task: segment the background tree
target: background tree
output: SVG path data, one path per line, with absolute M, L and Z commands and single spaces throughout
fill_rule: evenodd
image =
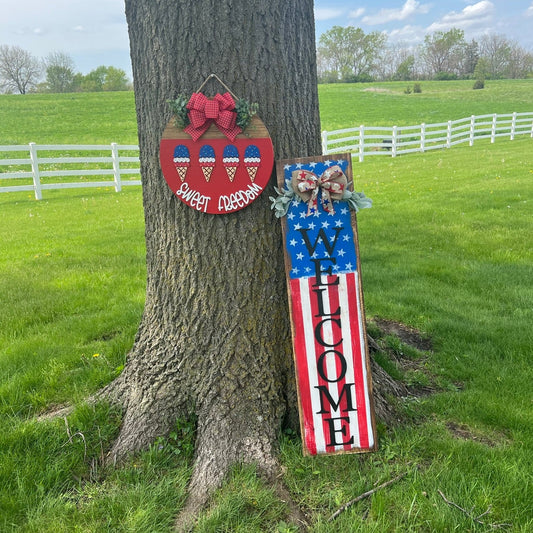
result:
M 460 71 L 460 65 L 463 60 L 465 47 L 464 31 L 456 28 L 453 28 L 446 32 L 439 31 L 425 36 L 424 43 L 422 49 L 422 57 L 425 63 L 429 76 L 438 77 L 443 77 L 440 73 L 457 76 Z
M 46 78 L 45 82 L 47 92 L 56 93 L 61 93 L 72 92 L 75 87 L 74 83 L 75 77 L 75 63 L 71 56 L 62 52 L 54 52 L 49 54 L 44 61 L 46 72 Z
M 0 45 L 0 85 L 4 91 L 17 91 L 21 94 L 24 94 L 36 86 L 40 78 L 42 70 L 40 61 L 28 52 L 17 46 Z
M 128 90 L 129 86 L 129 82 L 125 71 L 121 69 L 112 66 L 108 66 L 106 72 L 105 77 L 102 88 L 105 91 L 121 91 Z
M 157 2 L 126 0 L 138 124 L 147 248 L 147 288 L 145 309 L 134 345 L 122 374 L 100 394 L 121 406 L 124 412 L 122 427 L 110 455 L 117 458 L 146 446 L 172 429 L 177 418 L 197 416 L 196 456 L 185 517 L 204 503 L 211 490 L 220 484 L 233 462 L 255 463 L 266 477 L 277 473 L 276 442 L 283 423 L 295 426 L 297 417 L 280 225 L 272 214 L 267 190 L 254 204 L 236 213 L 217 216 L 203 214 L 183 204 L 171 192 L 161 174 L 158 154 L 161 135 L 171 116 L 167 100 L 181 93 L 192 94 L 210 73 L 217 73 L 236 94 L 260 105 L 260 115 L 271 133 L 277 158 L 321 153 L 312 0 L 283 0 L 235 2 L 228 0 L 161 0 Z M 224 88 L 210 82 L 205 88 L 209 97 Z
M 386 36 L 379 32 L 364 33 L 363 29 L 350 26 L 345 27 L 335 26 L 321 35 L 319 42 L 318 53 L 321 60 L 321 66 L 326 71 L 336 72 L 339 79 L 354 81 L 365 80 L 371 77 L 386 43 Z

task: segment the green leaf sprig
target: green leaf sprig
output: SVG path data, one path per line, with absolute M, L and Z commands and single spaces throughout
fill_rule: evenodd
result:
M 186 128 L 190 123 L 187 106 L 190 98 L 184 94 L 180 94 L 173 100 L 168 100 L 168 103 L 174 116 L 176 126 L 181 129 Z M 259 107 L 258 103 L 251 103 L 246 100 L 241 98 L 236 100 L 234 109 L 237 114 L 236 125 L 238 126 L 244 131 L 251 121 L 253 117 L 257 112 Z

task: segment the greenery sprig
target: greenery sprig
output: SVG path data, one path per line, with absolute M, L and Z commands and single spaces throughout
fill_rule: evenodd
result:
M 175 118 L 175 123 L 178 128 L 183 129 L 187 127 L 190 123 L 187 106 L 187 105 L 191 97 L 184 94 L 180 94 L 173 100 L 168 100 L 169 105 Z M 237 113 L 236 124 L 238 126 L 244 131 L 251 121 L 253 116 L 257 113 L 259 106 L 257 103 L 251 103 L 244 99 L 240 98 L 235 101 L 235 112 Z
M 275 198 L 271 196 L 269 198 L 271 202 L 271 209 L 275 211 L 275 217 L 280 218 L 286 215 L 290 206 L 290 202 L 296 198 L 301 202 L 300 198 L 293 189 L 291 183 L 287 183 L 287 189 L 274 188 L 278 196 Z M 342 200 L 347 202 L 349 206 L 353 211 L 357 212 L 361 209 L 372 207 L 372 200 L 366 196 L 363 192 L 353 192 L 345 189 Z

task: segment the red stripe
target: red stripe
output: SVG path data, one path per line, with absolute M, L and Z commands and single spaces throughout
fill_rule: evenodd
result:
M 304 435 L 302 435 L 306 448 L 311 455 L 316 455 L 317 451 L 316 447 L 315 434 L 311 401 L 311 393 L 309 381 L 306 347 L 305 343 L 303 322 L 305 318 L 301 299 L 299 279 L 290 279 L 290 285 L 294 334 L 294 339 L 293 344 L 295 353 L 297 381 L 299 393 L 299 397 L 303 420 Z
M 362 311 L 357 304 L 357 287 L 355 283 L 355 277 L 357 273 L 346 274 L 348 290 L 348 294 L 354 296 L 349 298 L 349 313 L 351 322 L 352 342 L 352 348 L 354 355 L 353 361 L 354 367 L 356 397 L 360 444 L 360 448 L 368 448 L 369 444 L 367 418 L 366 389 L 367 385 L 364 378 L 363 367 L 365 363 L 366 354 L 364 348 L 361 344 L 361 330 L 359 326 L 359 316 L 361 316 Z
M 311 315 L 311 319 L 314 333 L 316 327 L 325 317 L 316 316 L 319 314 L 318 299 L 317 294 L 313 290 L 313 289 L 317 290 L 324 287 L 314 286 L 317 285 L 317 277 L 308 278 L 308 284 L 310 293 Z M 319 343 L 315 335 L 314 350 L 313 354 L 308 354 L 308 365 L 314 364 L 317 369 L 318 358 L 327 349 Z M 321 431 L 324 436 L 324 440 L 327 445 L 329 438 L 329 432 L 328 425 L 325 421 L 328 415 L 320 415 L 322 422 L 322 428 L 316 428 L 316 431 Z M 318 381 L 315 386 L 328 386 L 328 382 L 324 380 L 318 375 Z M 326 451 L 332 451 L 333 447 L 326 446 Z

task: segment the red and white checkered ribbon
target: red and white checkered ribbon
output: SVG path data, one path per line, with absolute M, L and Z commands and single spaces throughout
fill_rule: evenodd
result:
M 234 98 L 227 92 L 222 95 L 218 94 L 212 99 L 207 98 L 203 93 L 193 93 L 187 105 L 188 113 L 190 124 L 183 130 L 190 135 L 195 142 L 205 133 L 213 122 L 223 134 L 233 143 L 235 138 L 243 130 L 236 124 L 237 114 L 234 110 L 235 106 Z

